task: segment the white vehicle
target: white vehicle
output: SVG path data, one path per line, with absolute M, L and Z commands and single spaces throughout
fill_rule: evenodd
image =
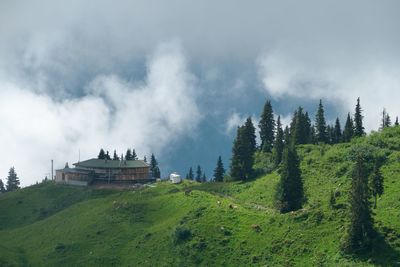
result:
M 169 178 L 171 182 L 172 183 L 177 184 L 181 182 L 182 182 L 181 176 L 175 172 L 170 174 Z

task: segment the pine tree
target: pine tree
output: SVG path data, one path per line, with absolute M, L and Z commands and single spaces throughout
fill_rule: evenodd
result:
M 291 143 L 290 132 L 289 128 L 287 125 L 284 130 L 284 143 L 285 145 L 289 145 Z
M 138 160 L 138 157 L 136 153 L 135 149 L 132 149 L 132 157 L 131 155 L 132 159 L 133 160 Z
M 339 143 L 341 141 L 342 137 L 342 132 L 340 122 L 338 117 L 335 122 L 335 125 L 333 129 L 332 139 L 332 143 L 335 144 Z
M 105 157 L 106 158 L 104 159 L 111 160 L 111 158 L 109 154 L 109 151 L 107 151 Z
M 117 150 L 114 150 L 113 159 L 114 160 L 120 160 L 120 159 L 117 154 L 116 151 Z
M 145 154 L 143 161 L 146 163 L 147 163 L 147 158 Z
M 322 100 L 320 100 L 316 116 L 315 129 L 316 127 L 316 141 L 319 142 L 323 142 L 323 143 L 327 142 L 326 122 L 325 120 L 324 113 L 324 109 L 322 104 Z
M 158 166 L 158 163 L 154 155 L 155 154 L 151 154 L 150 167 L 150 169 L 152 173 L 152 177 L 155 178 L 161 178 L 160 170 Z
M 7 181 L 7 192 L 14 191 L 20 188 L 20 182 L 14 167 L 11 167 L 8 174 Z
M 391 125 L 391 120 L 389 114 L 387 113 L 385 107 L 382 112 L 382 116 L 380 128 L 383 129 L 387 127 L 390 127 Z
M 6 190 L 4 186 L 4 184 L 2 180 L 0 178 L 0 193 L 4 193 Z
M 396 120 L 394 125 L 397 126 L 399 126 L 398 116 L 397 118 L 396 116 Z
M 222 182 L 224 177 L 225 171 L 222 160 L 221 156 L 219 156 L 217 161 L 217 165 L 214 171 L 214 181 L 217 182 Z
M 98 155 L 98 159 L 106 159 L 105 151 L 101 148 L 99 154 Z
M 296 150 L 294 145 L 290 145 L 285 148 L 283 156 L 281 174 L 280 180 L 277 187 L 275 198 L 277 207 L 281 213 L 284 213 L 301 209 L 304 199 L 304 193 L 299 160 L 297 155 Z
M 281 163 L 284 146 L 284 142 L 283 137 L 284 139 L 284 133 L 282 129 L 281 121 L 280 120 L 280 116 L 278 116 L 276 128 L 276 136 L 273 151 L 273 157 L 275 164 L 275 166 L 277 166 Z
M 248 145 L 249 153 L 250 153 L 252 157 L 254 153 L 255 153 L 257 145 L 256 143 L 256 139 L 255 128 L 252 121 L 251 117 L 248 117 L 245 123 L 244 128 L 244 140 L 247 144 Z
M 305 113 L 303 112 L 303 108 L 299 107 L 295 112 L 292 119 L 290 130 L 292 141 L 296 144 L 305 144 L 309 142 L 310 129 L 311 125 L 309 117 L 307 112 Z
M 357 102 L 355 110 L 354 119 L 354 135 L 355 137 L 359 137 L 365 135 L 364 127 L 363 126 L 363 122 L 362 109 L 360 105 L 360 98 L 357 98 Z
M 345 125 L 345 129 L 344 127 L 342 138 L 343 142 L 350 142 L 354 135 L 354 128 L 353 121 L 350 115 L 350 113 L 348 113 L 347 119 Z
M 132 160 L 132 156 L 131 149 L 128 148 L 126 152 L 125 159 L 128 160 Z
M 369 179 L 370 186 L 371 192 L 374 198 L 374 208 L 378 207 L 377 206 L 377 197 L 382 195 L 384 191 L 384 183 L 383 176 L 380 170 L 380 162 L 377 160 L 376 160 L 373 171 Z
M 201 182 L 202 175 L 202 171 L 200 165 L 198 165 L 197 168 L 196 172 L 196 176 L 195 180 L 198 182 Z
M 274 140 L 274 135 L 275 123 L 274 116 L 272 108 L 270 101 L 267 101 L 264 106 L 264 107 L 259 124 L 261 144 L 260 147 L 262 151 L 267 152 L 271 152 Z
M 202 179 L 202 183 L 208 182 L 207 181 L 207 179 L 205 173 L 203 173 L 202 177 L 201 181 Z
M 186 177 L 187 177 L 188 180 L 193 180 L 194 179 L 194 175 L 192 167 L 190 167 L 189 171 Z
M 352 177 L 350 195 L 350 224 L 346 238 L 342 248 L 345 252 L 350 253 L 356 252 L 360 249 L 364 248 L 369 244 L 374 232 L 373 227 L 373 219 L 371 214 L 370 191 L 368 186 L 369 166 L 368 167 L 369 155 L 362 149 L 355 150 L 354 157 L 355 162 L 352 173 Z

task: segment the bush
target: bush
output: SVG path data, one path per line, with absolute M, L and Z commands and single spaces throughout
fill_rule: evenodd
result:
M 190 229 L 188 229 L 184 227 L 177 227 L 175 231 L 174 236 L 175 243 L 178 243 L 183 242 L 188 240 L 192 237 L 192 233 L 191 233 Z

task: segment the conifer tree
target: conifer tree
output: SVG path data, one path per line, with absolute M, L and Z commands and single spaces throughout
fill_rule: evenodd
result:
M 2 180 L 0 178 L 0 193 L 4 193 L 6 190 L 4 186 L 4 184 Z
M 344 127 L 342 138 L 343 142 L 350 142 L 354 135 L 354 126 L 353 121 L 350 115 L 350 113 L 349 112 L 346 120 L 345 127 L 345 129 Z
M 267 152 L 271 152 L 274 140 L 274 135 L 275 123 L 273 111 L 270 101 L 266 101 L 261 117 L 259 124 L 261 144 L 260 147 L 262 151 Z
M 116 151 L 116 149 L 115 151 L 114 149 L 113 160 L 119 160 L 120 159 L 117 154 Z
M 205 173 L 203 173 L 202 177 L 201 181 L 202 179 L 202 183 L 208 182 L 207 181 L 207 179 Z
M 354 135 L 355 137 L 359 137 L 365 135 L 365 133 L 363 125 L 363 120 L 362 109 L 360 105 L 360 98 L 357 98 L 357 102 L 355 110 L 354 119 Z
M 316 141 L 319 142 L 323 142 L 323 143 L 327 142 L 326 122 L 325 120 L 324 113 L 324 109 L 322 104 L 322 100 L 320 100 L 316 116 L 315 128 L 316 130 Z
M 147 163 L 147 158 L 145 154 L 143 161 L 146 163 Z
M 377 159 L 374 165 L 374 168 L 369 180 L 371 192 L 374 198 L 374 208 L 378 207 L 377 206 L 377 197 L 382 195 L 384 191 L 384 181 L 383 176 L 380 170 L 380 163 Z
M 311 127 L 310 120 L 308 116 L 308 113 L 304 113 L 302 107 L 299 107 L 295 112 L 292 119 L 290 131 L 292 140 L 295 144 L 305 144 L 309 142 L 310 128 Z
M 111 158 L 109 154 L 109 151 L 107 151 L 105 157 L 106 158 L 104 159 L 111 160 Z
M 98 159 L 106 159 L 105 151 L 101 148 L 99 154 L 98 155 Z
M 288 126 L 286 126 L 284 130 L 284 143 L 285 145 L 289 145 L 291 143 L 290 138 L 291 140 L 290 135 L 290 131 Z
M 335 125 L 333 129 L 332 139 L 332 143 L 336 144 L 340 142 L 342 138 L 342 132 L 340 122 L 338 117 L 335 122 Z
M 248 152 L 251 156 L 252 157 L 256 150 L 257 145 L 256 143 L 256 139 L 255 128 L 252 121 L 251 117 L 248 117 L 245 123 L 244 128 L 244 141 L 245 141 L 247 145 L 249 150 Z
M 135 149 L 132 149 L 132 157 L 131 155 L 132 159 L 133 160 L 138 160 L 138 157 L 135 151 Z
M 386 111 L 385 107 L 382 112 L 382 115 L 380 128 L 383 129 L 387 127 L 390 127 L 391 125 L 391 120 L 389 115 Z
M 394 125 L 397 126 L 399 126 L 398 116 L 397 118 L 396 116 L 396 120 Z
M 215 169 L 214 170 L 214 181 L 217 182 L 222 182 L 224 177 L 225 171 L 222 160 L 221 156 L 219 156 L 217 161 L 217 165 Z
M 313 125 L 311 125 L 310 130 L 309 140 L 308 143 L 310 144 L 314 144 L 316 143 L 316 139 L 315 126 Z
M 342 248 L 346 253 L 353 253 L 369 245 L 374 232 L 373 227 L 373 220 L 371 210 L 371 204 L 369 200 L 370 196 L 370 190 L 368 186 L 369 168 L 368 163 L 370 160 L 370 154 L 367 149 L 358 146 L 353 153 L 353 158 L 355 162 L 353 167 L 350 194 L 350 223 L 345 241 Z
M 158 166 L 158 163 L 154 155 L 155 154 L 151 154 L 150 167 L 151 173 L 152 171 L 152 176 L 155 178 L 161 178 L 160 170 Z
M 20 188 L 20 182 L 14 167 L 11 167 L 8 174 L 7 181 L 7 192 L 14 191 Z
M 132 156 L 131 149 L 128 148 L 126 152 L 125 159 L 128 160 L 132 160 Z
M 202 180 L 202 171 L 200 165 L 198 165 L 197 168 L 196 172 L 196 176 L 195 180 L 198 182 L 201 182 Z
M 188 174 L 187 173 L 186 177 L 188 180 L 193 180 L 194 179 L 194 175 L 192 167 L 190 167 Z
M 277 207 L 281 213 L 284 213 L 301 209 L 304 200 L 304 196 L 303 185 L 301 174 L 300 165 L 296 150 L 294 145 L 290 145 L 285 148 L 283 156 L 281 174 L 280 180 L 277 187 L 275 198 Z
M 281 163 L 282 159 L 282 156 L 284 148 L 284 133 L 282 129 L 282 125 L 280 120 L 280 116 L 278 116 L 276 128 L 276 136 L 273 151 L 273 157 L 275 165 L 276 166 L 277 166 Z

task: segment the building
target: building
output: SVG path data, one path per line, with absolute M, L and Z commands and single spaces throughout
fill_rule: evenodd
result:
M 75 168 L 69 168 L 68 165 L 63 169 L 56 170 L 56 181 L 69 184 L 86 186 L 94 182 L 119 183 L 147 182 L 156 179 L 152 177 L 149 165 L 142 160 L 115 160 L 93 159 L 74 163 Z

